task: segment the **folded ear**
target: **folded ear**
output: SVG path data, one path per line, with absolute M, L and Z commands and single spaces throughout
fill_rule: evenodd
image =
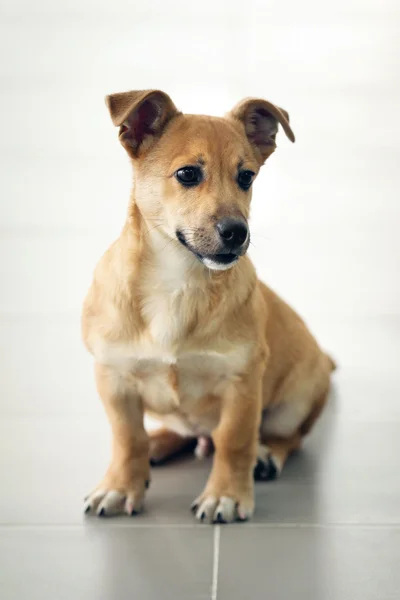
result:
M 289 114 L 284 110 L 263 99 L 256 99 L 250 98 L 242 101 L 234 107 L 234 108 L 227 116 L 241 122 L 244 126 L 245 132 L 250 142 L 258 155 L 261 165 L 276 148 L 275 138 L 278 130 L 278 122 L 282 126 L 288 138 L 294 143 L 295 137 L 289 123 Z
M 150 147 L 154 140 L 159 137 L 167 124 L 172 117 L 179 114 L 174 104 L 168 95 L 161 91 L 155 90 L 146 90 L 112 94 L 106 97 L 106 102 L 114 125 L 120 127 L 119 136 L 120 141 L 130 155 L 135 158 L 143 151 Z

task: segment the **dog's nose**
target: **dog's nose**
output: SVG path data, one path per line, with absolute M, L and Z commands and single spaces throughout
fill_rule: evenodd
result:
M 216 227 L 220 237 L 223 242 L 225 247 L 229 248 L 230 253 L 238 250 L 242 247 L 246 240 L 248 235 L 248 228 L 246 223 L 241 219 L 226 217 L 217 222 Z

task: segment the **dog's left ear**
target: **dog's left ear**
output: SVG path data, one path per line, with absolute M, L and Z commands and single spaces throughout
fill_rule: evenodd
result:
M 106 104 L 109 110 L 113 124 L 120 127 L 119 138 L 122 144 L 130 155 L 135 158 L 149 147 L 162 133 L 165 127 L 172 117 L 179 114 L 177 109 L 169 96 L 164 92 L 157 90 L 143 90 L 112 94 L 106 97 Z
M 295 142 L 295 137 L 289 123 L 289 116 L 286 111 L 263 99 L 254 99 L 252 98 L 241 101 L 226 117 L 242 122 L 247 136 L 253 148 L 260 163 L 263 164 L 268 157 L 276 148 L 275 138 L 278 130 L 278 125 L 280 123 L 290 141 Z

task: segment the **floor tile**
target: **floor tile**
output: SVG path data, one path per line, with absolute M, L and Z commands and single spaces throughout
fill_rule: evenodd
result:
M 397 475 L 397 456 L 400 449 L 399 422 L 381 422 L 378 427 L 374 422 L 342 422 L 326 415 L 316 427 L 313 433 L 305 440 L 303 450 L 291 458 L 279 479 L 269 484 L 258 484 L 256 488 L 257 508 L 253 521 L 262 522 L 347 523 L 400 523 L 400 479 Z
M 256 510 L 253 523 L 400 523 L 400 480 L 397 476 L 397 459 L 400 449 L 398 422 L 380 422 L 378 427 L 374 422 L 337 420 L 327 413 L 304 444 L 304 449 L 290 460 L 280 479 L 274 482 L 256 484 Z M 0 523 L 40 524 L 82 523 L 82 499 L 101 479 L 109 461 L 110 437 L 106 420 L 89 417 L 61 417 L 35 418 L 26 416 L 3 419 L 0 425 Z M 139 523 L 190 524 L 194 521 L 188 507 L 202 490 L 211 467 L 211 460 L 200 462 L 188 455 L 152 470 L 152 482 L 147 496 L 145 513 L 137 517 Z M 132 521 L 126 517 L 125 521 L 128 527 Z
M 2 419 L 0 427 L 0 523 L 25 524 L 81 524 L 85 519 L 83 513 L 83 499 L 101 480 L 107 467 L 110 456 L 110 435 L 105 418 L 99 421 L 82 417 L 72 418 L 65 416 L 36 419 L 28 417 Z M 202 490 L 209 470 L 209 463 L 201 463 L 190 457 L 153 470 L 151 485 L 147 496 L 145 513 L 137 517 L 138 522 L 193 524 L 193 517 L 189 506 Z M 132 520 L 126 517 L 125 524 L 130 527 Z
M 400 587 L 400 573 L 398 567 L 400 559 L 400 529 L 329 528 L 309 528 L 305 527 L 279 528 L 270 527 L 241 529 L 236 526 L 232 528 L 222 528 L 220 546 L 220 557 L 218 579 L 218 600 L 239 600 L 250 597 L 254 600 L 287 600 L 292 597 L 301 600 L 397 600 Z
M 210 596 L 213 558 L 213 540 L 212 529 L 200 528 L 193 530 L 166 528 L 105 528 L 88 526 L 73 528 L 32 528 L 24 529 L 9 527 L 0 529 L 0 596 L 5 600 L 20 600 L 25 597 L 34 600 L 56 599 L 61 600 L 129 600 L 133 598 L 148 600 L 208 600 Z

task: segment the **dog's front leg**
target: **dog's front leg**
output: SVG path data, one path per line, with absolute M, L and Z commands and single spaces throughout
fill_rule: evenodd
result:
M 191 506 L 199 521 L 226 522 L 231 522 L 235 520 L 247 520 L 254 512 L 254 491 L 253 472 L 256 461 L 258 440 L 258 435 L 261 412 L 262 366 L 256 365 L 249 370 L 249 374 L 230 386 L 222 401 L 221 416 L 219 424 L 212 436 L 215 447 L 215 453 L 212 471 L 203 493 Z
M 125 378 L 111 368 L 103 365 L 96 365 L 96 380 L 98 391 L 104 405 L 112 430 L 112 459 L 108 470 L 103 480 L 86 500 L 85 512 L 94 511 L 100 516 L 107 516 L 121 512 L 125 512 L 131 515 L 135 514 L 141 510 L 146 488 L 149 482 L 149 444 L 148 437 L 144 428 L 142 402 L 134 381 Z

